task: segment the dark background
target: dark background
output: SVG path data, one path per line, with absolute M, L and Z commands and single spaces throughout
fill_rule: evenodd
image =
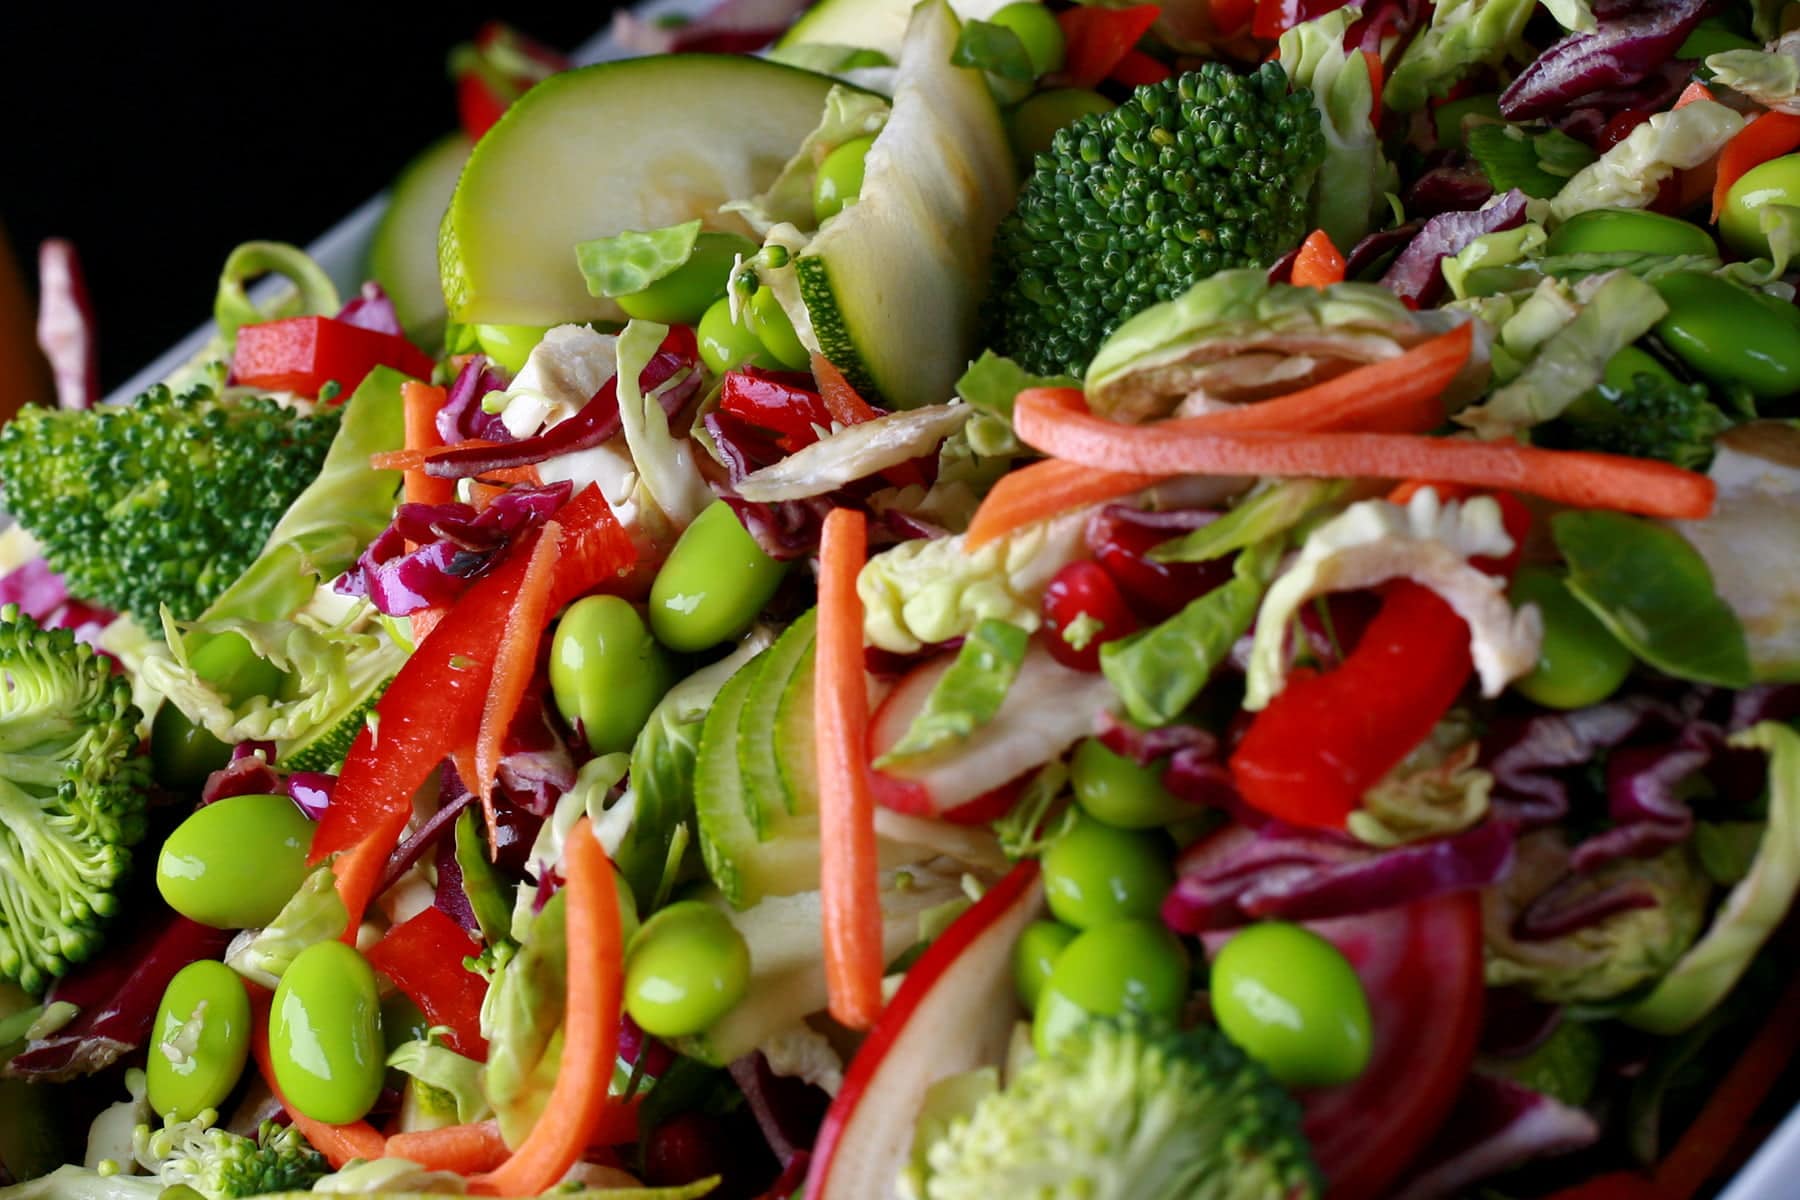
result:
M 383 3 L 143 4 L 91 5 L 59 0 L 0 2 L 0 53 L 0 218 L 31 288 L 38 242 L 49 235 L 75 241 L 97 313 L 102 387 L 116 385 L 210 315 L 218 270 L 232 246 L 253 238 L 308 243 L 384 186 L 409 157 L 456 124 L 454 94 L 446 68 L 447 52 L 490 18 L 500 18 L 557 49 L 568 50 L 609 23 L 612 4 L 450 3 L 422 6 Z

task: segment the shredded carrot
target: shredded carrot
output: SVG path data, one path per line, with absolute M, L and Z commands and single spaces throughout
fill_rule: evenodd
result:
M 1727 143 L 1718 156 L 1712 199 L 1712 222 L 1718 222 L 1732 186 L 1753 168 L 1800 148 L 1800 116 L 1778 112 L 1765 112 L 1747 124 Z
M 470 480 L 470 495 L 473 505 L 478 509 L 485 509 L 496 497 L 509 491 L 514 484 L 524 483 L 533 486 L 542 486 L 542 480 L 536 465 L 528 464 L 517 467 L 499 468 L 485 472 Z
M 1294 286 L 1323 288 L 1345 281 L 1346 260 L 1323 229 L 1316 229 L 1305 239 L 1293 264 L 1290 280 Z
M 1075 462 L 1163 474 L 1388 479 L 1440 479 L 1451 483 L 1524 492 L 1573 506 L 1612 509 L 1665 518 L 1698 519 L 1710 514 L 1717 486 L 1707 477 L 1660 461 L 1591 452 L 1550 450 L 1507 442 L 1367 432 L 1306 433 L 1261 431 L 1199 431 L 1172 429 L 1173 421 L 1130 427 L 1092 415 L 1076 392 L 1073 403 L 1056 388 L 1022 391 L 1015 404 L 1014 425 L 1019 438 L 1043 451 Z
M 404 419 L 405 449 L 409 451 L 428 451 L 440 448 L 444 445 L 436 426 L 436 415 L 445 402 L 446 394 L 443 389 L 409 379 L 402 385 L 401 392 Z M 455 498 L 453 481 L 428 475 L 420 466 L 404 470 L 404 497 L 407 502 L 431 504 L 450 503 Z
M 504 625 L 483 710 L 475 753 L 476 790 L 486 819 L 490 847 L 500 845 L 492 791 L 498 773 L 504 738 L 529 688 L 535 670 L 542 633 L 553 615 L 550 604 L 562 530 L 555 520 L 546 522 L 534 547 L 518 591 Z
M 866 522 L 861 512 L 834 508 L 825 519 L 820 549 L 814 721 L 819 789 L 820 865 L 824 959 L 830 1012 L 842 1025 L 859 1030 L 872 1026 L 881 1009 L 882 937 L 873 799 L 865 750 L 869 716 L 863 655 L 863 607 L 855 586 L 866 557 Z
M 1697 101 L 1704 100 L 1710 101 L 1715 99 L 1714 93 L 1702 83 L 1696 82 L 1690 82 L 1683 90 L 1672 107 L 1673 110 L 1678 110 Z
M 1265 429 L 1316 432 L 1351 430 L 1400 433 L 1429 431 L 1443 422 L 1445 413 L 1438 397 L 1466 362 L 1472 345 L 1472 327 L 1465 324 L 1391 359 L 1364 366 L 1282 397 L 1162 423 L 1155 428 L 1190 432 Z M 968 530 L 966 544 L 971 549 L 1021 527 L 1081 507 L 1131 495 L 1167 478 L 1166 474 L 1102 469 L 1053 459 L 1010 472 L 998 481 L 980 506 Z
M 332 1125 L 306 1117 L 284 1099 L 276 1082 L 269 1042 L 269 1013 L 272 997 L 266 989 L 246 981 L 245 988 L 250 997 L 252 1014 L 251 1046 L 259 1071 L 276 1099 L 286 1111 L 291 1122 L 311 1146 L 323 1155 L 334 1169 L 340 1169 L 351 1160 L 358 1158 L 372 1161 L 385 1156 L 387 1139 L 364 1120 L 343 1125 Z
M 349 913 L 360 916 L 374 898 L 387 864 L 389 854 L 404 827 L 407 814 L 400 814 L 400 819 L 390 839 L 384 829 L 379 836 L 370 836 L 337 856 L 331 863 L 339 896 Z M 339 939 L 354 947 L 357 938 L 359 919 L 351 919 Z
M 856 391 L 838 368 L 822 355 L 812 354 L 811 369 L 820 389 L 821 399 L 834 421 L 847 426 L 865 422 L 879 415 Z
M 447 614 L 447 608 L 433 607 L 416 611 L 409 616 L 415 648 L 427 638 Z
M 394 1134 L 386 1140 L 386 1156 L 408 1159 L 428 1170 L 470 1175 L 495 1170 L 511 1156 L 495 1120 L 456 1125 L 433 1130 Z
M 570 832 L 565 849 L 567 973 L 562 1049 L 556 1079 L 542 1115 L 510 1158 L 493 1170 L 470 1178 L 470 1190 L 476 1194 L 512 1197 L 535 1196 L 556 1184 L 592 1143 L 606 1113 L 617 1050 L 623 974 L 623 947 L 613 866 L 597 839 L 586 816 Z
M 378 470 L 412 470 L 420 468 L 433 459 L 456 450 L 471 448 L 490 448 L 502 444 L 491 440 L 481 439 L 469 439 L 452 446 L 441 445 L 434 447 L 412 448 L 376 453 L 370 456 L 371 468 Z

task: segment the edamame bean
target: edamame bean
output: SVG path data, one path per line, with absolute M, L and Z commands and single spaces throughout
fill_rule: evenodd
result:
M 305 1116 L 333 1125 L 360 1120 L 371 1109 L 382 1087 L 386 1067 L 375 973 L 358 952 L 334 939 L 310 946 L 298 955 L 281 978 L 271 1008 L 270 1053 L 276 1084 L 286 1100 Z
M 163 786 L 178 792 L 199 792 L 211 772 L 227 765 L 232 748 L 189 719 L 172 703 L 164 701 L 152 722 L 151 751 L 153 774 Z M 284 677 L 279 669 L 255 653 L 246 639 L 235 633 L 220 633 L 192 649 L 188 663 L 200 679 L 212 685 L 234 704 L 258 696 L 274 696 L 280 690 Z
M 750 971 L 749 951 L 744 938 L 721 911 L 701 901 L 683 901 L 666 907 L 646 921 L 632 942 L 627 956 L 624 1001 L 628 1014 L 644 1030 L 661 1038 L 698 1034 L 714 1024 L 735 1006 L 747 990 Z
M 1511 589 L 1514 605 L 1535 604 L 1542 616 L 1544 630 L 1538 662 L 1530 673 L 1512 684 L 1522 694 L 1537 703 L 1557 709 L 1577 709 L 1596 704 L 1613 694 L 1631 671 L 1633 654 L 1569 591 L 1561 574 L 1542 567 L 1524 567 L 1519 570 Z
M 1171 794 L 1162 784 L 1162 769 L 1154 765 L 1140 765 L 1128 757 L 1115 754 L 1097 739 L 1088 739 L 1079 746 L 1071 763 L 1071 782 L 1077 802 L 1089 816 L 1120 829 L 1145 829 L 1163 826 L 1199 814 L 1199 809 Z
M 648 622 L 660 643 L 676 651 L 693 652 L 707 649 L 746 630 L 770 600 L 786 571 L 786 564 L 768 557 L 748 534 L 725 501 L 714 501 L 683 533 L 651 585 Z
M 1066 43 L 1060 24 L 1047 8 L 1036 0 L 1015 0 L 996 11 L 988 19 L 990 23 L 1010 30 L 1022 43 L 1035 76 L 1041 76 L 1061 69 L 1065 60 Z
M 477 341 L 483 352 L 495 363 L 510 373 L 517 374 L 525 365 L 531 352 L 540 342 L 547 331 L 546 327 L 522 325 L 477 325 L 474 330 Z
M 1760 399 L 1774 399 L 1800 391 L 1800 309 L 1711 274 L 1685 271 L 1669 273 L 1652 282 L 1670 309 L 1655 328 L 1658 339 L 1683 362 L 1711 382 L 1722 385 L 1742 384 Z
M 243 981 L 235 972 L 218 961 L 204 960 L 188 964 L 171 979 L 155 1016 L 146 1064 L 148 1099 L 155 1112 L 171 1121 L 190 1120 L 203 1110 L 220 1106 L 235 1087 L 247 1061 L 250 1039 L 250 1011 Z
M 306 859 L 313 832 L 313 825 L 285 795 L 245 795 L 227 798 L 201 808 L 184 820 L 165 841 L 157 862 L 157 885 L 165 900 L 180 914 L 216 929 L 253 928 L 267 925 L 300 888 L 308 871 Z
M 1719 249 L 1707 231 L 1691 223 L 1650 211 L 1622 209 L 1595 209 L 1573 216 L 1549 235 L 1545 251 L 1551 255 L 1628 252 L 1717 257 Z
M 1006 127 L 1014 154 L 1022 168 L 1029 168 L 1036 155 L 1049 152 L 1055 133 L 1081 117 L 1111 111 L 1116 105 L 1098 93 L 1087 89 L 1065 88 L 1038 92 L 1022 101 L 1007 114 Z
M 1620 394 L 1632 389 L 1636 375 L 1648 374 L 1672 386 L 1680 382 L 1656 357 L 1634 345 L 1627 345 L 1619 350 L 1606 364 L 1603 375 L 1603 386 Z M 1581 396 L 1568 407 L 1563 416 L 1576 424 L 1605 425 L 1618 419 L 1618 408 L 1596 388 Z
M 844 142 L 830 152 L 819 165 L 814 178 L 813 203 L 816 221 L 821 224 L 857 199 L 863 186 L 867 154 L 875 139 L 871 135 Z
M 789 318 L 770 288 L 761 286 L 749 300 L 746 309 L 746 323 L 765 349 L 781 366 L 795 370 L 805 369 L 810 363 L 810 355 L 799 339 Z
M 1771 248 L 1761 228 L 1761 209 L 1772 204 L 1790 206 L 1800 204 L 1800 154 L 1790 154 L 1761 163 L 1744 174 L 1729 189 L 1719 222 L 1720 232 L 1732 249 L 1747 258 L 1768 257 Z
M 747 258 L 757 252 L 758 246 L 740 234 L 708 231 L 699 234 L 689 258 L 682 265 L 640 291 L 617 298 L 617 302 L 629 317 L 669 324 L 691 324 L 700 319 L 712 304 L 725 295 L 733 263 L 740 254 Z
M 723 296 L 706 309 L 696 328 L 696 333 L 700 355 L 708 370 L 716 377 L 740 366 L 773 367 L 778 364 L 745 322 L 732 320 L 729 299 Z
M 1041 863 L 1049 908 L 1058 919 L 1083 931 L 1123 919 L 1154 919 L 1174 880 L 1166 840 L 1157 834 L 1116 828 L 1084 816 L 1045 852 Z
M 1171 1022 L 1177 1019 L 1188 995 L 1188 957 L 1180 941 L 1161 922 L 1132 920 L 1104 925 L 1081 933 L 1062 951 L 1040 993 L 1033 1023 L 1034 1044 L 1040 1054 L 1048 1053 L 1060 1038 L 1092 1016 L 1136 1013 Z
M 1277 921 L 1251 926 L 1232 938 L 1218 953 L 1211 968 L 1211 1005 L 1221 1030 L 1283 1083 L 1293 1086 L 1330 1086 L 1354 1080 L 1367 1067 L 1372 1047 L 1372 1024 L 1367 997 L 1353 968 L 1332 943 L 1302 927 Z
M 633 605 L 617 596 L 600 595 L 581 599 L 563 614 L 553 635 L 548 673 L 556 707 L 571 727 L 580 731 L 595 755 L 629 750 L 650 714 L 672 682 L 672 672 L 662 647 L 654 640 Z
M 1015 989 L 1022 1005 L 1029 1012 L 1035 1012 L 1043 989 L 1052 974 L 1057 957 L 1079 935 L 1075 929 L 1056 921 L 1038 920 L 1027 926 L 1014 946 L 1013 963 Z

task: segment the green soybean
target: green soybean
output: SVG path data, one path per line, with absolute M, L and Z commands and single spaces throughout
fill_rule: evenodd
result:
M 554 704 L 571 727 L 580 731 L 595 755 L 629 750 L 650 714 L 672 682 L 673 673 L 664 650 L 652 636 L 633 606 L 619 597 L 603 595 L 584 598 L 569 608 L 559 620 L 551 644 L 549 674 Z
M 1688 367 L 1718 385 L 1742 384 L 1760 399 L 1779 398 L 1800 390 L 1800 309 L 1711 274 L 1684 271 L 1671 273 L 1652 282 L 1670 310 L 1655 327 L 1659 340 Z
M 332 1124 L 352 1123 L 366 1115 L 380 1093 L 386 1069 L 376 978 L 368 963 L 353 948 L 335 940 L 316 944 L 299 953 L 282 977 L 271 1006 L 270 1053 L 276 1084 L 288 1102 L 306 1117 Z
M 844 142 L 831 151 L 820 163 L 814 177 L 813 202 L 815 218 L 820 225 L 857 199 L 863 186 L 867 155 L 875 139 L 872 135 Z
M 1761 210 L 1768 205 L 1794 206 L 1800 203 L 1800 154 L 1790 154 L 1761 163 L 1744 174 L 1729 188 L 1719 221 L 1720 232 L 1730 246 L 1746 258 L 1766 257 L 1771 253 L 1768 240 L 1761 227 Z
M 618 297 L 617 302 L 629 317 L 669 324 L 693 324 L 719 299 L 725 295 L 732 267 L 738 256 L 749 257 L 758 251 L 757 245 L 742 235 L 726 232 L 701 232 L 696 239 L 691 255 L 682 265 L 638 292 Z
M 476 325 L 474 330 L 477 341 L 483 351 L 490 359 L 510 373 L 517 374 L 525 365 L 531 352 L 540 343 L 548 327 L 523 325 Z
M 1632 388 L 1635 377 L 1640 374 L 1648 374 L 1670 385 L 1680 382 L 1661 361 L 1636 345 L 1627 345 L 1614 354 L 1604 368 L 1603 385 L 1615 392 L 1625 392 Z M 1575 424 L 1604 425 L 1616 420 L 1618 415 L 1616 407 L 1596 387 L 1574 401 L 1563 415 Z
M 1367 997 L 1352 966 L 1329 941 L 1302 927 L 1276 921 L 1249 927 L 1232 938 L 1215 957 L 1210 975 L 1212 1008 L 1221 1030 L 1283 1083 L 1292 1086 L 1331 1086 L 1352 1081 L 1367 1067 L 1372 1047 L 1372 1022 Z
M 741 366 L 773 367 L 778 364 L 744 320 L 732 321 L 729 298 L 721 297 L 705 310 L 696 328 L 696 334 L 701 358 L 708 369 L 715 377 Z
M 1052 974 L 1057 958 L 1078 935 L 1078 931 L 1057 921 L 1037 920 L 1027 926 L 1014 946 L 1013 963 L 1015 989 L 1022 1005 L 1029 1012 L 1035 1012 L 1043 989 Z
M 1038 998 L 1033 1025 L 1033 1041 L 1040 1054 L 1048 1053 L 1060 1038 L 1092 1016 L 1118 1016 L 1133 1012 L 1171 1023 L 1178 1018 L 1187 999 L 1189 962 L 1181 942 L 1158 921 L 1130 920 L 1104 925 L 1081 933 L 1062 951 Z
M 234 1089 L 246 1063 L 250 1042 L 250 1009 L 242 978 L 219 961 L 201 960 L 184 967 L 169 981 L 154 1019 L 146 1063 L 147 1097 L 154 1111 L 171 1121 L 190 1120 L 206 1109 L 218 1107 Z
M 1019 40 L 1026 52 L 1035 75 L 1042 76 L 1061 69 L 1065 61 L 1066 43 L 1060 24 L 1049 10 L 1036 0 L 1017 0 L 1002 7 L 987 18 L 990 23 L 1010 30 Z
M 745 314 L 746 324 L 768 353 L 783 367 L 796 370 L 807 368 L 810 363 L 810 354 L 801 342 L 789 318 L 771 288 L 760 286 L 747 303 Z
M 1514 682 L 1513 687 L 1534 702 L 1557 709 L 1577 709 L 1596 704 L 1615 693 L 1634 665 L 1632 653 L 1568 590 L 1562 574 L 1542 567 L 1523 567 L 1511 587 L 1514 605 L 1535 604 L 1543 618 L 1544 632 L 1538 660 L 1531 672 Z
M 153 774 L 162 785 L 177 792 L 199 792 L 211 772 L 227 765 L 232 748 L 186 717 L 174 704 L 166 701 L 158 708 L 151 730 L 151 755 Z M 209 638 L 191 651 L 188 662 L 196 674 L 235 704 L 257 696 L 276 696 L 284 680 L 283 672 L 257 654 L 240 634 L 227 632 Z
M 1071 782 L 1078 805 L 1092 818 L 1121 829 L 1144 829 L 1162 826 L 1198 815 L 1200 810 L 1170 793 L 1162 783 L 1162 770 L 1154 765 L 1141 765 L 1127 757 L 1114 753 L 1097 739 L 1088 739 L 1078 747 L 1071 765 Z
M 1559 226 L 1548 238 L 1545 251 L 1550 255 L 1627 252 L 1718 257 L 1718 248 L 1711 235 L 1699 226 L 1670 216 L 1642 210 L 1614 209 L 1596 209 L 1578 214 Z
M 730 1011 L 747 992 L 750 972 L 749 949 L 742 935 L 721 911 L 700 901 L 682 901 L 665 908 L 646 921 L 630 945 L 625 966 L 624 1004 L 628 1013 L 641 1028 L 658 1037 L 679 1037 L 702 1033 Z
M 1154 919 L 1173 882 L 1168 843 L 1160 834 L 1117 828 L 1084 816 L 1050 846 L 1041 859 L 1048 906 L 1059 920 L 1083 930 L 1125 919 Z
M 197 809 L 168 836 L 157 859 L 157 888 L 173 909 L 194 921 L 217 928 L 252 928 L 267 925 L 301 886 L 308 871 L 306 860 L 314 826 L 285 795 L 245 795 L 227 798 Z
M 1098 93 L 1087 89 L 1065 88 L 1038 92 L 1022 101 L 1007 114 L 1006 127 L 1015 158 L 1022 167 L 1029 168 L 1035 156 L 1050 151 L 1055 133 L 1082 117 L 1111 111 L 1116 105 Z
M 786 565 L 767 556 L 749 535 L 725 501 L 714 501 L 682 534 L 652 584 L 649 605 L 650 627 L 663 646 L 690 653 L 708 649 L 747 630 L 770 600 L 786 572 Z

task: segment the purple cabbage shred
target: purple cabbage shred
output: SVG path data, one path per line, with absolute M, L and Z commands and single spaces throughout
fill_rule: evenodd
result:
M 1705 13 L 1708 0 L 1661 0 L 1633 5 L 1600 18 L 1598 28 L 1589 33 L 1573 33 L 1556 42 L 1527 65 L 1500 96 L 1500 110 L 1506 118 L 1516 121 L 1547 117 L 1578 106 L 1577 102 L 1594 93 L 1633 87 L 1665 65 Z
M 1417 307 L 1426 307 L 1435 302 L 1446 286 L 1440 268 L 1443 259 L 1459 252 L 1480 236 L 1518 227 L 1525 219 L 1527 198 L 1523 192 L 1513 188 L 1484 207 L 1473 211 L 1443 213 L 1428 220 L 1401 252 L 1379 281 L 1402 299 Z
M 1444 1200 L 1472 1195 L 1476 1183 L 1538 1159 L 1570 1153 L 1594 1144 L 1600 1136 L 1600 1125 L 1583 1109 L 1568 1105 L 1512 1081 L 1475 1072 L 1467 1078 L 1445 1122 L 1394 1194 L 1394 1200 Z
M 404 337 L 404 332 L 393 303 L 379 284 L 373 281 L 363 283 L 358 295 L 345 304 L 337 315 L 339 321 L 375 332 Z

